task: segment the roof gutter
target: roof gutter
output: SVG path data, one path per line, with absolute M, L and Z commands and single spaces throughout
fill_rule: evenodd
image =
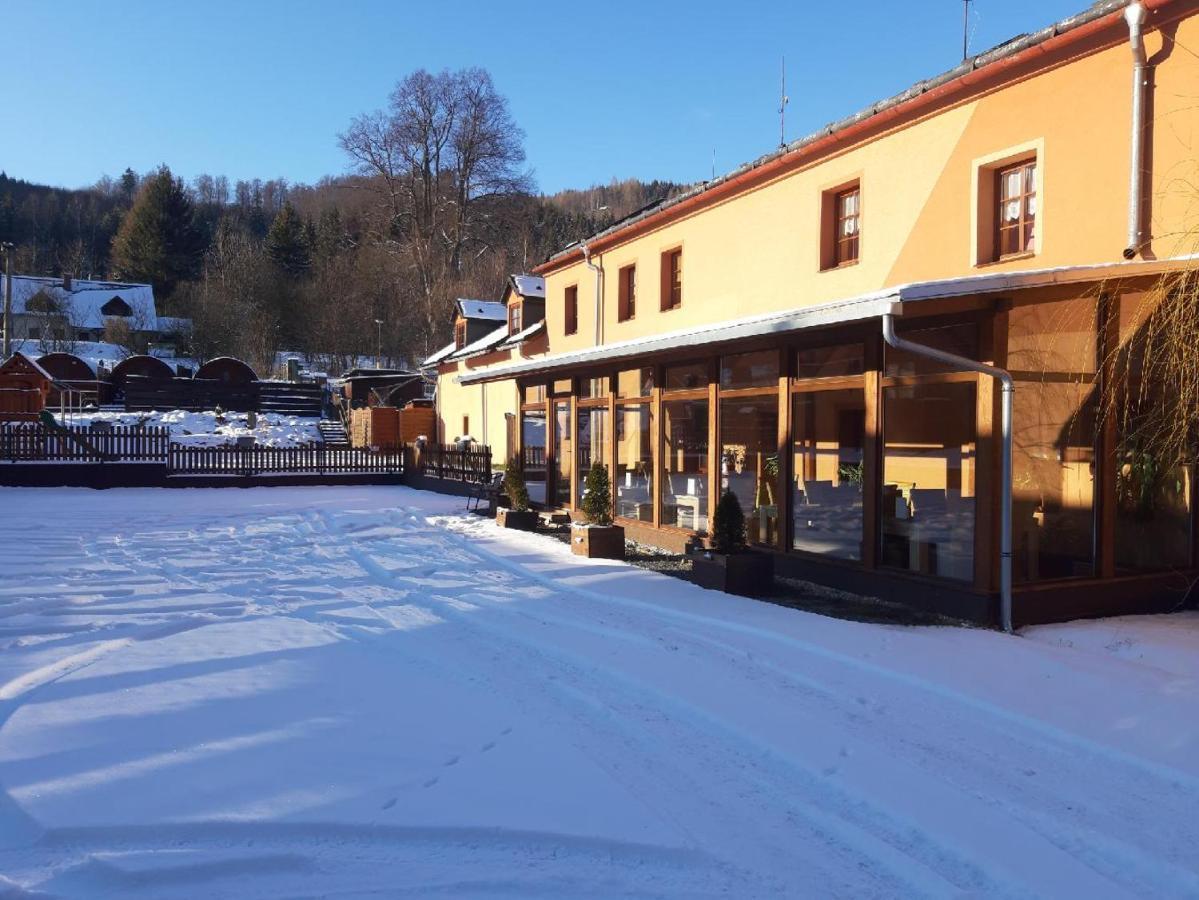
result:
M 882 316 L 882 335 L 887 344 L 897 349 L 942 362 L 955 368 L 982 373 L 1000 382 L 1002 397 L 1001 425 L 1000 544 L 1000 578 L 1001 624 L 1006 633 L 1012 633 L 1012 492 L 1013 452 L 1012 418 L 1014 391 L 1014 380 L 1008 371 L 902 338 L 895 333 L 893 314 L 887 313 Z
M 1129 39 L 1133 57 L 1132 82 L 1130 174 L 1128 221 L 1128 242 L 1123 252 L 1124 257 L 1131 260 L 1138 255 L 1145 243 L 1143 231 L 1142 194 L 1144 179 L 1144 156 L 1145 134 L 1144 109 L 1148 86 L 1146 76 L 1147 58 L 1144 41 L 1143 30 L 1146 14 L 1144 7 L 1134 0 L 1123 12 L 1129 31 Z
M 581 250 L 585 264 L 595 273 L 594 324 L 594 339 L 597 346 L 602 343 L 602 307 L 604 272 L 602 265 L 593 264 L 591 257 L 591 252 L 587 245 L 583 243 Z

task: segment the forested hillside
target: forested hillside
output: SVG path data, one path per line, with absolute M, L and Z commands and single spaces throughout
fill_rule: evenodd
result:
M 120 278 L 154 283 L 161 313 L 193 317 L 196 355 L 231 354 L 264 365 L 281 348 L 320 355 L 334 372 L 356 354 L 375 354 L 381 319 L 384 355 L 393 360 L 416 360 L 448 339 L 450 307 L 455 296 L 497 298 L 507 273 L 527 270 L 555 251 L 680 188 L 668 182 L 627 180 L 549 195 L 538 194 L 527 164 L 522 132 L 484 70 L 469 69 L 456 72 L 415 72 L 397 85 L 384 109 L 354 117 L 339 139 L 347 157 L 347 171 L 312 184 L 290 184 L 283 179 L 238 181 L 204 173 L 185 182 L 164 165 L 153 172 L 104 176 L 88 189 L 64 189 L 29 183 L 0 172 L 0 239 L 15 243 L 14 270 L 20 273 Z

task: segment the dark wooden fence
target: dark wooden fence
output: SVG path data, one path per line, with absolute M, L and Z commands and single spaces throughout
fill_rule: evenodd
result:
M 460 449 L 455 445 L 426 445 L 420 453 L 420 467 L 422 475 L 440 479 L 476 483 L 490 480 L 492 473 L 492 457 L 490 447 L 476 445 L 466 449 Z
M 124 426 L 101 426 L 50 428 L 38 422 L 0 425 L 0 460 L 12 462 L 81 462 L 136 461 L 164 462 L 170 445 L 170 431 L 164 427 Z
M 219 406 L 226 411 L 237 412 L 255 411 L 314 417 L 321 416 L 323 389 L 320 385 L 278 382 L 227 383 L 211 379 L 187 378 L 159 378 L 131 375 L 125 379 L 123 394 L 125 409 L 132 411 L 182 409 L 192 411 L 210 410 Z
M 320 385 L 301 383 L 279 382 L 260 382 L 254 383 L 258 394 L 258 408 L 261 413 L 272 412 L 282 414 L 311 417 L 318 417 L 322 415 L 324 390 Z
M 404 453 L 400 451 L 383 453 L 347 448 L 330 448 L 320 445 L 301 447 L 240 447 L 232 446 L 198 447 L 171 443 L 167 457 L 168 475 L 247 475 L 270 474 L 402 474 L 404 470 Z

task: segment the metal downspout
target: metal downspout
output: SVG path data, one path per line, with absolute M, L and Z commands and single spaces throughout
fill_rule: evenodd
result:
M 602 309 L 603 287 L 603 266 L 593 264 L 590 251 L 586 244 L 582 244 L 582 251 L 585 263 L 595 274 L 594 330 L 595 346 L 600 346 L 602 339 Z
M 1146 16 L 1145 8 L 1138 2 L 1133 2 L 1125 8 L 1124 14 L 1129 30 L 1129 38 L 1134 61 L 1132 79 L 1130 177 L 1128 220 L 1128 242 L 1122 256 L 1130 260 L 1137 256 L 1144 244 L 1142 188 L 1144 179 L 1144 110 L 1147 88 L 1146 74 L 1147 58 L 1143 35 L 1143 27 Z
M 999 381 L 1001 386 L 1001 432 L 1000 575 L 1001 623 L 1005 633 L 1012 633 L 1012 469 L 1012 418 L 1014 387 L 1012 376 L 1005 370 L 938 349 L 910 341 L 898 336 L 895 331 L 893 312 L 882 315 L 882 335 L 887 344 L 895 348 L 942 362 L 957 368 L 982 373 Z

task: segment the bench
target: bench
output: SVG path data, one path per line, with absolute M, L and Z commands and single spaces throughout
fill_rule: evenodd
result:
M 476 483 L 472 488 L 467 500 L 467 511 L 472 511 L 471 503 L 474 502 L 474 511 L 478 510 L 481 502 L 485 500 L 489 503 L 489 511 L 494 511 L 503 488 L 504 473 L 495 473 L 490 480 Z

